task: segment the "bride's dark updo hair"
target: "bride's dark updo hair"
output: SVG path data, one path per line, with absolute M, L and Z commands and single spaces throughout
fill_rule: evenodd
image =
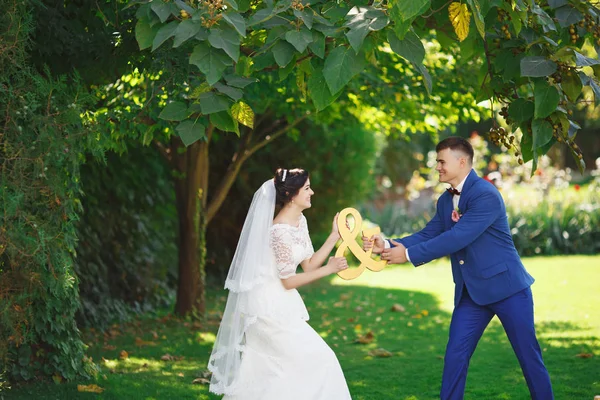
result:
M 276 202 L 279 206 L 283 206 L 290 202 L 293 197 L 297 195 L 308 179 L 309 175 L 307 171 L 300 168 L 288 169 L 278 168 L 275 173 L 274 179 L 276 192 Z

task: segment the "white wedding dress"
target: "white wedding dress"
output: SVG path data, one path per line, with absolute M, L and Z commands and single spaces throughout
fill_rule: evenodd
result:
M 263 282 L 244 292 L 243 314 L 252 317 L 247 323 L 235 393 L 226 394 L 223 400 L 344 400 L 351 398 L 341 367 L 333 351 L 307 322 L 309 315 L 301 297 L 296 289 L 286 290 L 280 280 L 295 276 L 297 266 L 304 260 L 311 257 L 314 252 L 310 238 L 305 217 L 301 215 L 299 227 L 283 224 L 276 224 L 270 227 L 270 247 L 273 253 L 275 268 Z

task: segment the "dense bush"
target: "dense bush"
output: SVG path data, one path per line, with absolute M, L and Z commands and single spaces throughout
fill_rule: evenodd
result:
M 96 369 L 86 357 L 74 317 L 79 305 L 78 282 L 73 269 L 73 259 L 76 243 L 76 223 L 81 206 L 79 200 L 80 192 L 79 169 L 81 153 L 98 151 L 97 143 L 82 124 L 80 116 L 82 109 L 93 101 L 76 78 L 55 78 L 47 69 L 43 75 L 28 67 L 26 51 L 33 26 L 29 2 L 3 1 L 0 25 L 6 27 L 0 37 L 0 42 L 6 44 L 0 50 L 0 154 L 0 311 L 0 374 L 7 371 L 12 378 L 28 380 L 39 374 L 73 379 L 78 376 L 90 376 Z
M 104 328 L 109 322 L 126 320 L 132 313 L 143 312 L 171 305 L 176 285 L 177 258 L 176 237 L 178 232 L 173 190 L 169 171 L 160 155 L 151 148 L 131 145 L 128 151 L 121 156 L 111 153 L 107 154 L 106 164 L 91 159 L 81 168 L 81 179 L 85 193 L 82 201 L 84 212 L 77 226 L 78 241 L 75 268 L 79 280 L 81 306 L 77 316 L 84 325 Z

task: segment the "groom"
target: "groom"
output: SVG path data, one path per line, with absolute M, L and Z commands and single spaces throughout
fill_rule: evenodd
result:
M 419 266 L 438 258 L 450 255 L 453 277 L 455 284 L 454 308 L 444 362 L 444 367 L 440 398 L 444 400 L 463 399 L 469 361 L 483 332 L 495 314 L 500 319 L 523 371 L 532 399 L 549 400 L 554 398 L 549 376 L 544 364 L 535 332 L 532 293 L 530 287 L 534 280 L 525 269 L 514 246 L 503 200 L 495 186 L 477 176 L 472 167 L 474 152 L 470 143 L 461 137 L 450 137 L 437 144 L 437 168 L 440 182 L 448 183 L 452 186 L 438 200 L 436 213 L 423 230 L 406 237 L 385 242 L 381 236 L 363 237 L 364 249 L 372 249 L 390 263 L 398 264 L 408 262 Z

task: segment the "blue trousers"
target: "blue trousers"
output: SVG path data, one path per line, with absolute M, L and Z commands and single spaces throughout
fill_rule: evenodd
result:
M 450 328 L 449 339 L 446 350 L 441 391 L 440 396 L 442 400 L 458 400 L 463 399 L 469 362 L 480 338 L 493 316 L 497 315 L 502 324 L 519 362 L 528 386 L 532 400 L 550 400 L 554 399 L 549 375 L 543 361 L 540 347 L 535 334 L 533 303 L 531 289 L 527 288 L 501 301 L 483 306 L 476 304 L 465 289 L 460 300 L 453 313 Z

